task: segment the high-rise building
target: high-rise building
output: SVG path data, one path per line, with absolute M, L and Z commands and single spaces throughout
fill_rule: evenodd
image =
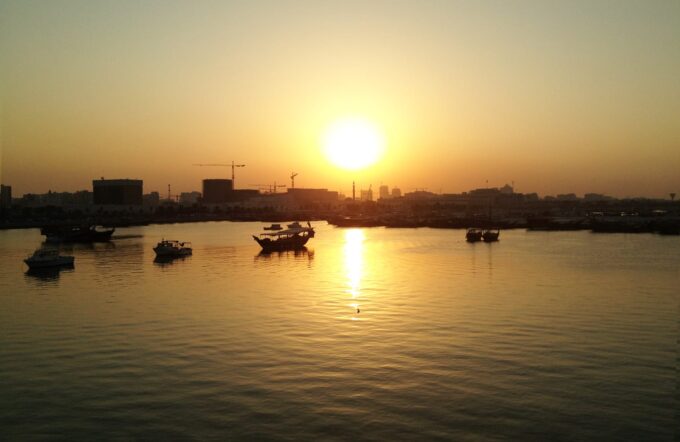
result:
M 233 190 L 233 182 L 229 179 L 203 179 L 203 203 L 210 204 L 219 204 L 228 202 L 232 196 Z
M 0 207 L 5 208 L 7 208 L 11 207 L 12 203 L 12 190 L 11 186 L 4 185 L 0 185 Z
M 382 199 L 387 199 L 390 197 L 389 188 L 387 185 L 381 185 L 379 188 L 379 198 Z
M 93 201 L 95 205 L 142 205 L 143 181 L 131 179 L 102 179 L 98 180 L 93 180 Z
M 391 194 L 392 198 L 398 198 L 402 196 L 400 188 L 394 187 L 392 190 Z

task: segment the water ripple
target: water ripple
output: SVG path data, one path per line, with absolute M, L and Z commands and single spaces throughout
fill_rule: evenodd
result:
M 1 233 L 0 306 L 0 426 L 6 439 L 78 439 L 447 440 L 670 440 L 676 425 L 678 313 L 677 277 L 680 273 L 680 241 L 671 237 L 509 231 L 498 244 L 466 244 L 461 231 L 424 229 L 337 229 L 321 225 L 308 251 L 262 255 L 250 237 L 260 224 L 227 222 L 119 228 L 114 244 L 68 248 L 76 257 L 75 269 L 41 277 L 26 274 L 20 260 L 41 240 L 37 231 L 14 231 Z M 193 257 L 157 264 L 151 248 L 163 236 L 194 242 Z

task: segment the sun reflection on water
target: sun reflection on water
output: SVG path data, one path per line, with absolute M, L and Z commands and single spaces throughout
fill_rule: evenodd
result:
M 361 294 L 361 282 L 363 263 L 363 242 L 365 239 L 364 232 L 360 229 L 350 229 L 345 232 L 344 260 L 347 277 L 347 293 L 351 296 L 352 300 L 351 307 L 356 310 L 357 315 L 360 313 L 360 304 L 358 299 Z M 353 319 L 358 319 L 355 315 Z

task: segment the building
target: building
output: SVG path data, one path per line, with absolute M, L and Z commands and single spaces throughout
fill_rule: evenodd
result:
M 577 201 L 580 199 L 573 193 L 570 193 L 566 194 L 558 194 L 556 197 L 557 200 L 562 201 Z
M 392 187 L 391 196 L 393 198 L 400 198 L 402 195 L 400 188 L 394 187 L 393 189 Z
M 252 189 L 234 189 L 230 197 L 230 201 L 237 202 L 241 202 L 249 200 L 253 198 L 259 197 L 260 193 L 258 190 Z
M 4 185 L 0 185 L 0 207 L 5 208 L 7 208 L 11 207 L 12 203 L 12 190 L 11 186 Z
M 603 194 L 593 193 L 586 193 L 584 196 L 584 201 L 589 202 L 596 202 L 609 201 L 613 199 L 613 198 Z
M 412 201 L 420 201 L 431 200 L 437 198 L 438 196 L 437 194 L 424 190 L 416 190 L 412 192 L 407 192 L 404 196 L 405 199 Z
M 190 192 L 182 192 L 179 197 L 179 204 L 186 206 L 191 206 L 198 203 L 201 197 L 201 193 L 197 191 Z
M 49 206 L 58 207 L 80 209 L 91 206 L 93 199 L 93 193 L 86 190 L 82 190 L 74 192 L 53 192 L 51 190 L 44 194 L 25 194 L 20 198 L 14 200 L 14 203 L 23 207 L 47 207 Z
M 155 191 L 153 191 L 148 194 L 144 194 L 143 197 L 143 205 L 146 207 L 153 208 L 157 207 L 160 203 L 160 196 L 159 192 Z
M 338 193 L 335 191 L 329 191 L 326 189 L 300 188 L 291 188 L 286 190 L 287 192 L 293 202 L 299 206 L 305 206 L 311 204 L 330 205 L 338 203 Z
M 506 195 L 512 195 L 514 192 L 514 188 L 508 184 L 505 184 L 504 186 L 499 189 L 500 193 Z
M 233 182 L 229 179 L 203 179 L 203 203 L 208 204 L 219 204 L 228 202 L 231 198 L 233 190 Z
M 143 201 L 143 181 L 132 179 L 102 179 L 98 180 L 93 180 L 93 201 L 95 205 L 142 205 Z
M 501 194 L 501 191 L 497 188 L 479 188 L 468 191 L 468 195 L 473 198 L 494 198 Z
M 387 199 L 390 197 L 389 188 L 387 185 L 381 185 L 379 188 L 379 198 L 382 199 Z
M 525 201 L 530 202 L 535 202 L 539 201 L 539 197 L 537 193 L 533 192 L 535 193 L 532 193 L 524 194 Z
M 340 203 L 338 192 L 325 189 L 297 188 L 289 188 L 286 192 L 280 193 L 267 193 L 251 196 L 249 195 L 248 201 L 243 201 L 243 205 L 247 207 L 269 208 L 282 211 L 293 210 L 311 210 L 330 209 Z
M 363 201 L 373 201 L 373 192 L 371 186 L 370 188 L 370 185 L 368 190 L 364 190 L 362 189 L 360 193 L 360 200 Z

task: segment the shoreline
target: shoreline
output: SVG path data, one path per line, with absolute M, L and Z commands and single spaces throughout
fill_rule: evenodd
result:
M 654 233 L 664 235 L 680 235 L 680 218 L 674 217 L 609 217 L 605 218 L 579 217 L 556 217 L 499 219 L 492 222 L 487 219 L 473 218 L 438 217 L 433 218 L 421 217 L 343 216 L 294 212 L 261 216 L 248 215 L 230 216 L 211 214 L 193 214 L 166 216 L 111 217 L 104 219 L 97 217 L 84 217 L 55 220 L 17 220 L 13 222 L 0 224 L 0 230 L 41 228 L 45 226 L 74 225 L 99 225 L 119 228 L 159 224 L 173 224 L 203 222 L 251 222 L 272 223 L 299 220 L 316 222 L 323 221 L 336 227 L 359 228 L 381 227 L 388 228 L 415 228 L 458 229 L 475 228 L 525 229 L 529 231 L 566 231 L 589 230 L 595 233 Z

